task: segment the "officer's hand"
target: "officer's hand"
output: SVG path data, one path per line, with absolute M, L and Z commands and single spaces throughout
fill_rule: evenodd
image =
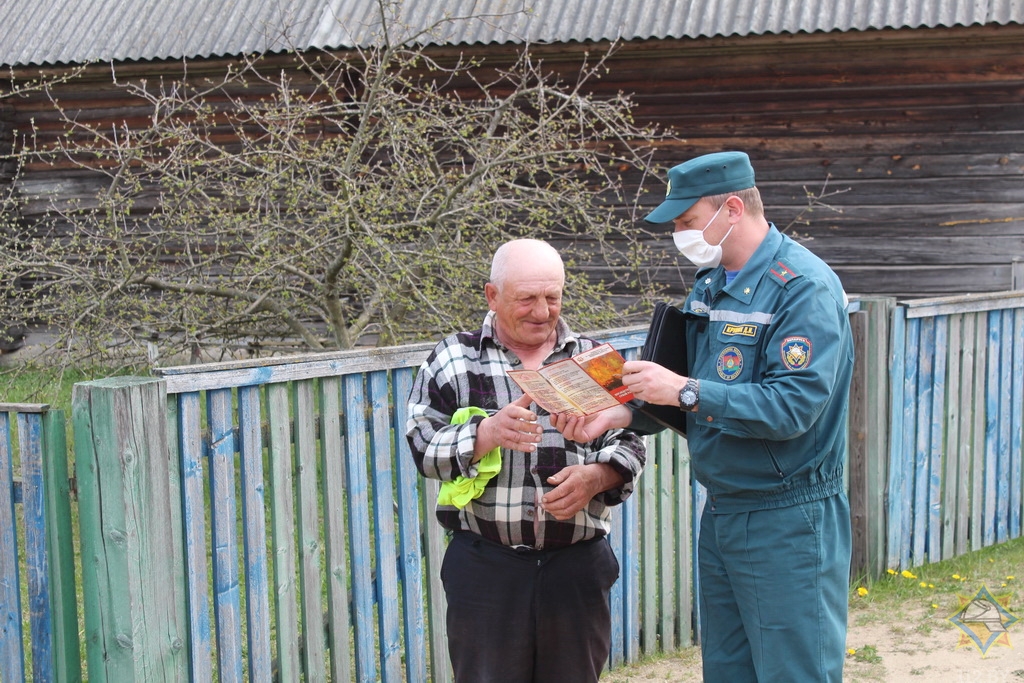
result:
M 647 361 L 627 361 L 623 367 L 623 382 L 637 398 L 651 404 L 679 406 L 679 393 L 686 384 L 687 379 L 655 363 Z
M 526 394 L 504 407 L 496 413 L 482 420 L 477 429 L 477 435 L 474 451 L 474 463 L 487 453 L 497 447 L 528 452 L 533 452 L 541 439 L 543 429 L 537 422 L 537 415 L 529 409 L 531 398 Z
M 599 437 L 607 430 L 628 427 L 632 419 L 632 413 L 625 405 L 618 405 L 584 417 L 572 416 L 565 413 L 552 415 L 551 423 L 565 438 L 580 443 L 586 443 Z

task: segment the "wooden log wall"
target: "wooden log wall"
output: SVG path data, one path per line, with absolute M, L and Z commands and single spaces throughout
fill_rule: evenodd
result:
M 1024 258 L 1024 51 L 1020 50 L 1024 27 L 997 27 L 717 39 L 701 41 L 649 41 L 622 48 L 601 87 L 635 93 L 640 118 L 672 126 L 686 142 L 663 148 L 657 160 L 669 166 L 705 152 L 739 148 L 750 153 L 769 219 L 781 228 L 800 218 L 791 229 L 836 270 L 850 293 L 915 297 L 1011 289 L 1013 262 Z M 807 195 L 823 191 L 840 193 L 824 199 L 835 210 L 819 207 L 806 213 Z M 646 198 L 651 208 L 662 198 L 654 192 Z M 672 250 L 668 235 L 658 243 Z
M 14 163 L 10 155 L 13 150 L 15 108 L 0 98 L 0 191 L 13 180 Z
M 632 93 L 640 120 L 672 127 L 682 141 L 661 145 L 655 160 L 666 168 L 700 153 L 739 148 L 751 154 L 770 220 L 794 234 L 835 268 L 850 294 L 917 297 L 1011 289 L 1015 267 L 1020 279 L 1024 249 L 1024 55 L 1020 48 L 1024 26 L 988 27 L 637 41 L 620 45 L 595 89 L 598 94 Z M 87 69 L 87 76 L 60 87 L 61 104 L 80 113 L 83 120 L 144 121 L 146 113 L 110 83 L 110 66 Z M 47 189 L 82 198 L 94 193 L 96 184 L 70 165 L 29 167 L 20 182 L 26 195 Z M 535 46 L 532 51 L 549 67 L 569 75 L 577 72 L 584 50 L 597 55 L 605 46 L 570 44 Z M 58 135 L 61 127 L 48 101 L 41 96 L 17 99 L 15 124 L 23 129 L 33 119 L 45 135 Z M 519 48 L 507 45 L 434 48 L 437 58 L 466 52 L 485 59 L 489 69 L 509 63 Z M 179 62 L 119 64 L 118 78 L 172 76 L 182 68 Z M 679 257 L 677 265 L 657 271 L 657 277 L 673 284 L 669 294 L 681 297 L 692 283 L 692 268 Z M 189 74 L 221 72 L 229 60 L 194 60 Z M 645 209 L 632 217 L 638 220 L 661 199 L 663 188 L 659 183 L 644 198 Z M 674 252 L 667 225 L 651 242 L 654 249 Z M 829 206 L 807 211 L 808 197 L 823 192 Z M 27 220 L 46 207 L 39 202 L 25 208 Z M 291 58 L 279 56 L 279 65 L 287 65 Z M 639 171 L 629 181 L 639 183 Z

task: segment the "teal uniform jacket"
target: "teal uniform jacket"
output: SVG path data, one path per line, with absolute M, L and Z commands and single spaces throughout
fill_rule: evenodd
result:
M 729 513 L 775 508 L 821 499 L 843 491 L 843 467 L 847 442 L 847 413 L 854 354 L 845 293 L 838 278 L 822 260 L 772 226 L 763 242 L 731 283 L 726 284 L 726 271 L 720 267 L 698 271 L 694 287 L 683 306 L 688 315 L 687 337 L 690 374 L 701 381 L 698 411 L 688 414 L 687 436 L 693 474 L 708 490 L 708 512 Z M 650 434 L 660 427 L 635 410 L 632 429 Z

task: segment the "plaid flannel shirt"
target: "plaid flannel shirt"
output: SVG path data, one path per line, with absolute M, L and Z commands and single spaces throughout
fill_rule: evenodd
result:
M 502 469 L 488 484 L 482 495 L 462 509 L 438 504 L 436 518 L 448 530 L 467 530 L 504 545 L 540 548 L 559 548 L 609 533 L 610 506 L 617 505 L 629 497 L 645 463 L 646 453 L 642 438 L 629 430 L 611 430 L 588 444 L 566 440 L 551 424 L 548 412 L 533 403 L 532 408 L 545 432 L 535 452 L 502 449 Z M 508 370 L 522 366 L 517 356 L 501 344 L 494 333 L 494 312 L 488 312 L 480 331 L 456 333 L 440 342 L 421 366 L 410 395 L 407 436 L 417 468 L 423 476 L 443 481 L 476 474 L 476 466 L 471 464 L 477 427 L 484 418 L 478 415 L 465 424 L 450 425 L 451 416 L 460 408 L 476 405 L 492 415 L 524 393 L 507 375 Z M 542 511 L 539 500 L 552 486 L 545 480 L 568 465 L 606 462 L 624 478 L 622 486 L 599 494 L 570 520 L 560 521 Z M 544 364 L 567 358 L 594 347 L 597 342 L 574 334 L 562 320 L 558 321 L 556 346 Z

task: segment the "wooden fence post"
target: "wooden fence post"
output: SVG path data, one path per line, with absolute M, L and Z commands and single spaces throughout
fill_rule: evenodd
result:
M 862 309 L 850 315 L 856 358 L 850 391 L 848 426 L 848 454 L 847 469 L 852 539 L 851 580 L 860 581 L 863 576 L 870 574 L 868 560 L 867 475 L 868 464 L 866 458 L 868 396 L 867 398 L 868 366 L 863 361 L 868 342 L 868 314 Z
M 172 532 L 180 505 L 172 478 L 177 469 L 169 461 L 166 380 L 134 377 L 117 377 L 76 384 L 71 398 L 79 498 L 83 594 L 86 615 L 85 632 L 89 680 L 96 682 L 187 680 L 186 617 L 184 609 L 184 578 L 179 569 L 183 541 Z

